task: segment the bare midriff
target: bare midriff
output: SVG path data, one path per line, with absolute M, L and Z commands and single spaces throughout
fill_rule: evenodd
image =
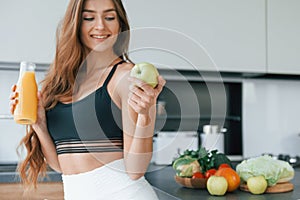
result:
M 77 174 L 87 172 L 93 170 L 102 166 L 115 160 L 122 159 L 123 157 L 123 152 L 102 152 L 100 153 L 72 153 L 60 154 L 58 157 L 62 173 L 62 174 L 66 175 Z

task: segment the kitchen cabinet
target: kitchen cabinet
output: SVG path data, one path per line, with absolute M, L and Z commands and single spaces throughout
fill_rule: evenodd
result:
M 283 0 L 268 0 L 267 3 L 267 28 L 268 32 L 267 36 L 268 40 L 268 73 L 292 74 L 296 74 L 300 75 L 300 59 L 299 55 L 300 49 L 300 14 L 299 10 L 300 6 L 300 0 L 291 0 L 287 1 Z
M 18 82 L 19 71 L 1 70 L 0 68 L 0 89 L 1 93 L 0 98 L 0 115 L 8 115 L 10 112 L 9 102 L 9 98 L 11 91 L 11 87 Z M 14 67 L 18 67 L 19 69 L 19 65 Z
M 133 30 L 132 35 L 138 37 L 132 37 L 133 43 L 140 43 L 134 45 L 130 50 L 130 54 L 134 61 L 143 61 L 145 60 L 165 66 L 174 67 L 178 69 L 193 69 L 192 65 L 196 65 L 199 69 L 207 71 L 213 71 L 217 70 L 229 72 L 266 72 L 266 39 L 265 16 L 265 1 L 259 0 L 244 0 L 246 1 L 232 0 L 221 1 L 215 0 L 200 0 L 180 1 L 166 0 L 162 1 L 158 0 L 147 1 L 133 0 L 125 0 L 124 3 L 127 10 L 131 26 Z
M 0 98 L 0 127 L 1 131 L 0 138 L 0 163 L 13 162 L 18 162 L 19 158 L 16 151 L 18 145 L 22 138 L 25 134 L 25 126 L 18 125 L 14 122 L 13 117 L 10 113 L 9 101 L 9 97 L 11 90 L 12 85 L 17 82 L 18 75 L 18 71 L 10 71 L 0 70 L 0 89 L 1 93 Z
M 257 156 L 263 153 L 272 153 L 273 155 L 284 154 L 288 154 L 292 156 L 299 155 L 300 138 L 298 136 L 300 128 L 299 121 L 300 106 L 299 102 L 300 94 L 300 81 L 294 80 L 273 80 L 251 79 L 245 79 L 242 84 L 242 130 L 243 134 L 242 138 L 243 146 L 243 156 L 246 158 Z
M 17 148 L 21 140 L 26 133 L 26 130 L 24 126 L 18 125 L 11 119 L 3 119 L 3 115 L 0 115 L 0 125 L 1 129 L 0 140 L 0 164 L 3 163 L 16 163 L 18 162 L 20 158 L 18 154 L 17 153 Z M 21 147 L 21 149 L 18 149 L 18 152 L 22 158 L 25 155 L 24 152 Z
M 16 84 L 19 75 L 19 71 L 15 70 L 0 70 L 0 89 L 1 93 L 0 98 L 0 127 L 1 131 L 0 138 L 0 163 L 13 162 L 17 163 L 19 159 L 17 154 L 16 149 L 19 143 L 26 132 L 25 130 L 25 126 L 16 124 L 13 119 L 13 117 L 10 113 L 9 101 L 9 97 L 11 92 L 11 88 L 13 84 Z M 39 83 L 43 78 L 45 72 L 36 72 L 36 81 Z M 10 67 L 16 68 L 20 66 L 11 66 Z M 25 151 L 22 152 L 22 157 Z
M 19 0 L 17 1 L 2 1 L 0 9 L 0 25 L 1 29 L 0 34 L 0 41 L 1 45 L 0 52 L 0 61 L 5 62 L 18 62 L 25 60 L 40 63 L 50 63 L 53 59 L 55 48 L 55 39 L 57 26 L 65 11 L 68 0 L 55 0 L 49 1 L 29 0 L 25 1 Z

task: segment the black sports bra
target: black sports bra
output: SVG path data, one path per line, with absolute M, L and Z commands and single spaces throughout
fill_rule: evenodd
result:
M 121 111 L 112 100 L 107 90 L 107 86 L 115 71 L 118 65 L 126 61 L 121 61 L 114 65 L 102 86 L 92 93 L 77 102 L 66 104 L 58 102 L 56 106 L 50 110 L 46 112 L 48 130 L 56 146 L 56 150 L 58 154 L 71 153 L 103 152 L 123 152 L 123 136 L 121 115 Z

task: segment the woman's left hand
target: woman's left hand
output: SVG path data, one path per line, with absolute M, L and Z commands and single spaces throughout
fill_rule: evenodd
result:
M 154 88 L 153 88 L 148 84 L 141 80 L 133 77 L 128 78 L 132 83 L 130 86 L 130 91 L 128 100 L 128 104 L 132 107 L 135 112 L 139 114 L 148 115 L 149 111 L 152 106 L 155 106 L 156 102 L 158 96 L 162 90 L 166 82 L 163 78 L 162 76 L 158 76 L 158 85 Z

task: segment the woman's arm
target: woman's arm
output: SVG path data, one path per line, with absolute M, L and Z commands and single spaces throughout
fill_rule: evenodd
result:
M 56 151 L 55 145 L 54 145 L 50 136 L 47 130 L 45 131 L 38 127 L 36 127 L 32 129 L 34 129 L 39 139 L 41 146 L 43 154 L 48 165 L 54 170 L 58 172 L 61 172 L 61 169 L 59 164 L 58 157 Z
M 33 130 L 35 131 L 39 139 L 41 145 L 42 151 L 47 163 L 48 163 L 51 168 L 59 172 L 61 172 L 55 147 L 49 134 L 47 129 L 45 113 L 45 109 L 43 108 L 43 104 L 41 100 L 41 95 L 42 94 L 38 93 L 38 97 L 39 101 L 38 106 L 38 112 L 37 116 L 38 116 L 36 123 L 32 125 Z M 12 89 L 12 92 L 10 96 L 10 110 L 11 114 L 14 114 L 14 111 L 16 106 L 18 102 L 18 95 L 16 91 L 16 85 L 13 85 L 11 91 Z
M 47 163 L 50 167 L 56 171 L 61 172 L 61 170 L 58 159 L 55 146 L 49 134 L 47 127 L 46 119 L 45 110 L 43 107 L 43 104 L 41 100 L 41 95 L 39 92 L 38 96 L 39 100 L 38 109 L 38 117 L 36 123 L 32 125 L 32 127 L 36 133 L 39 139 L 43 153 Z
M 132 179 L 137 179 L 144 175 L 147 169 L 152 156 L 153 137 L 155 124 L 156 112 L 156 102 L 157 98 L 163 87 L 166 81 L 161 77 L 158 78 L 159 83 L 157 87 L 154 89 L 146 83 L 135 78 L 130 77 L 128 82 L 122 86 L 121 98 L 122 106 L 123 131 L 124 133 L 124 159 L 127 172 Z

